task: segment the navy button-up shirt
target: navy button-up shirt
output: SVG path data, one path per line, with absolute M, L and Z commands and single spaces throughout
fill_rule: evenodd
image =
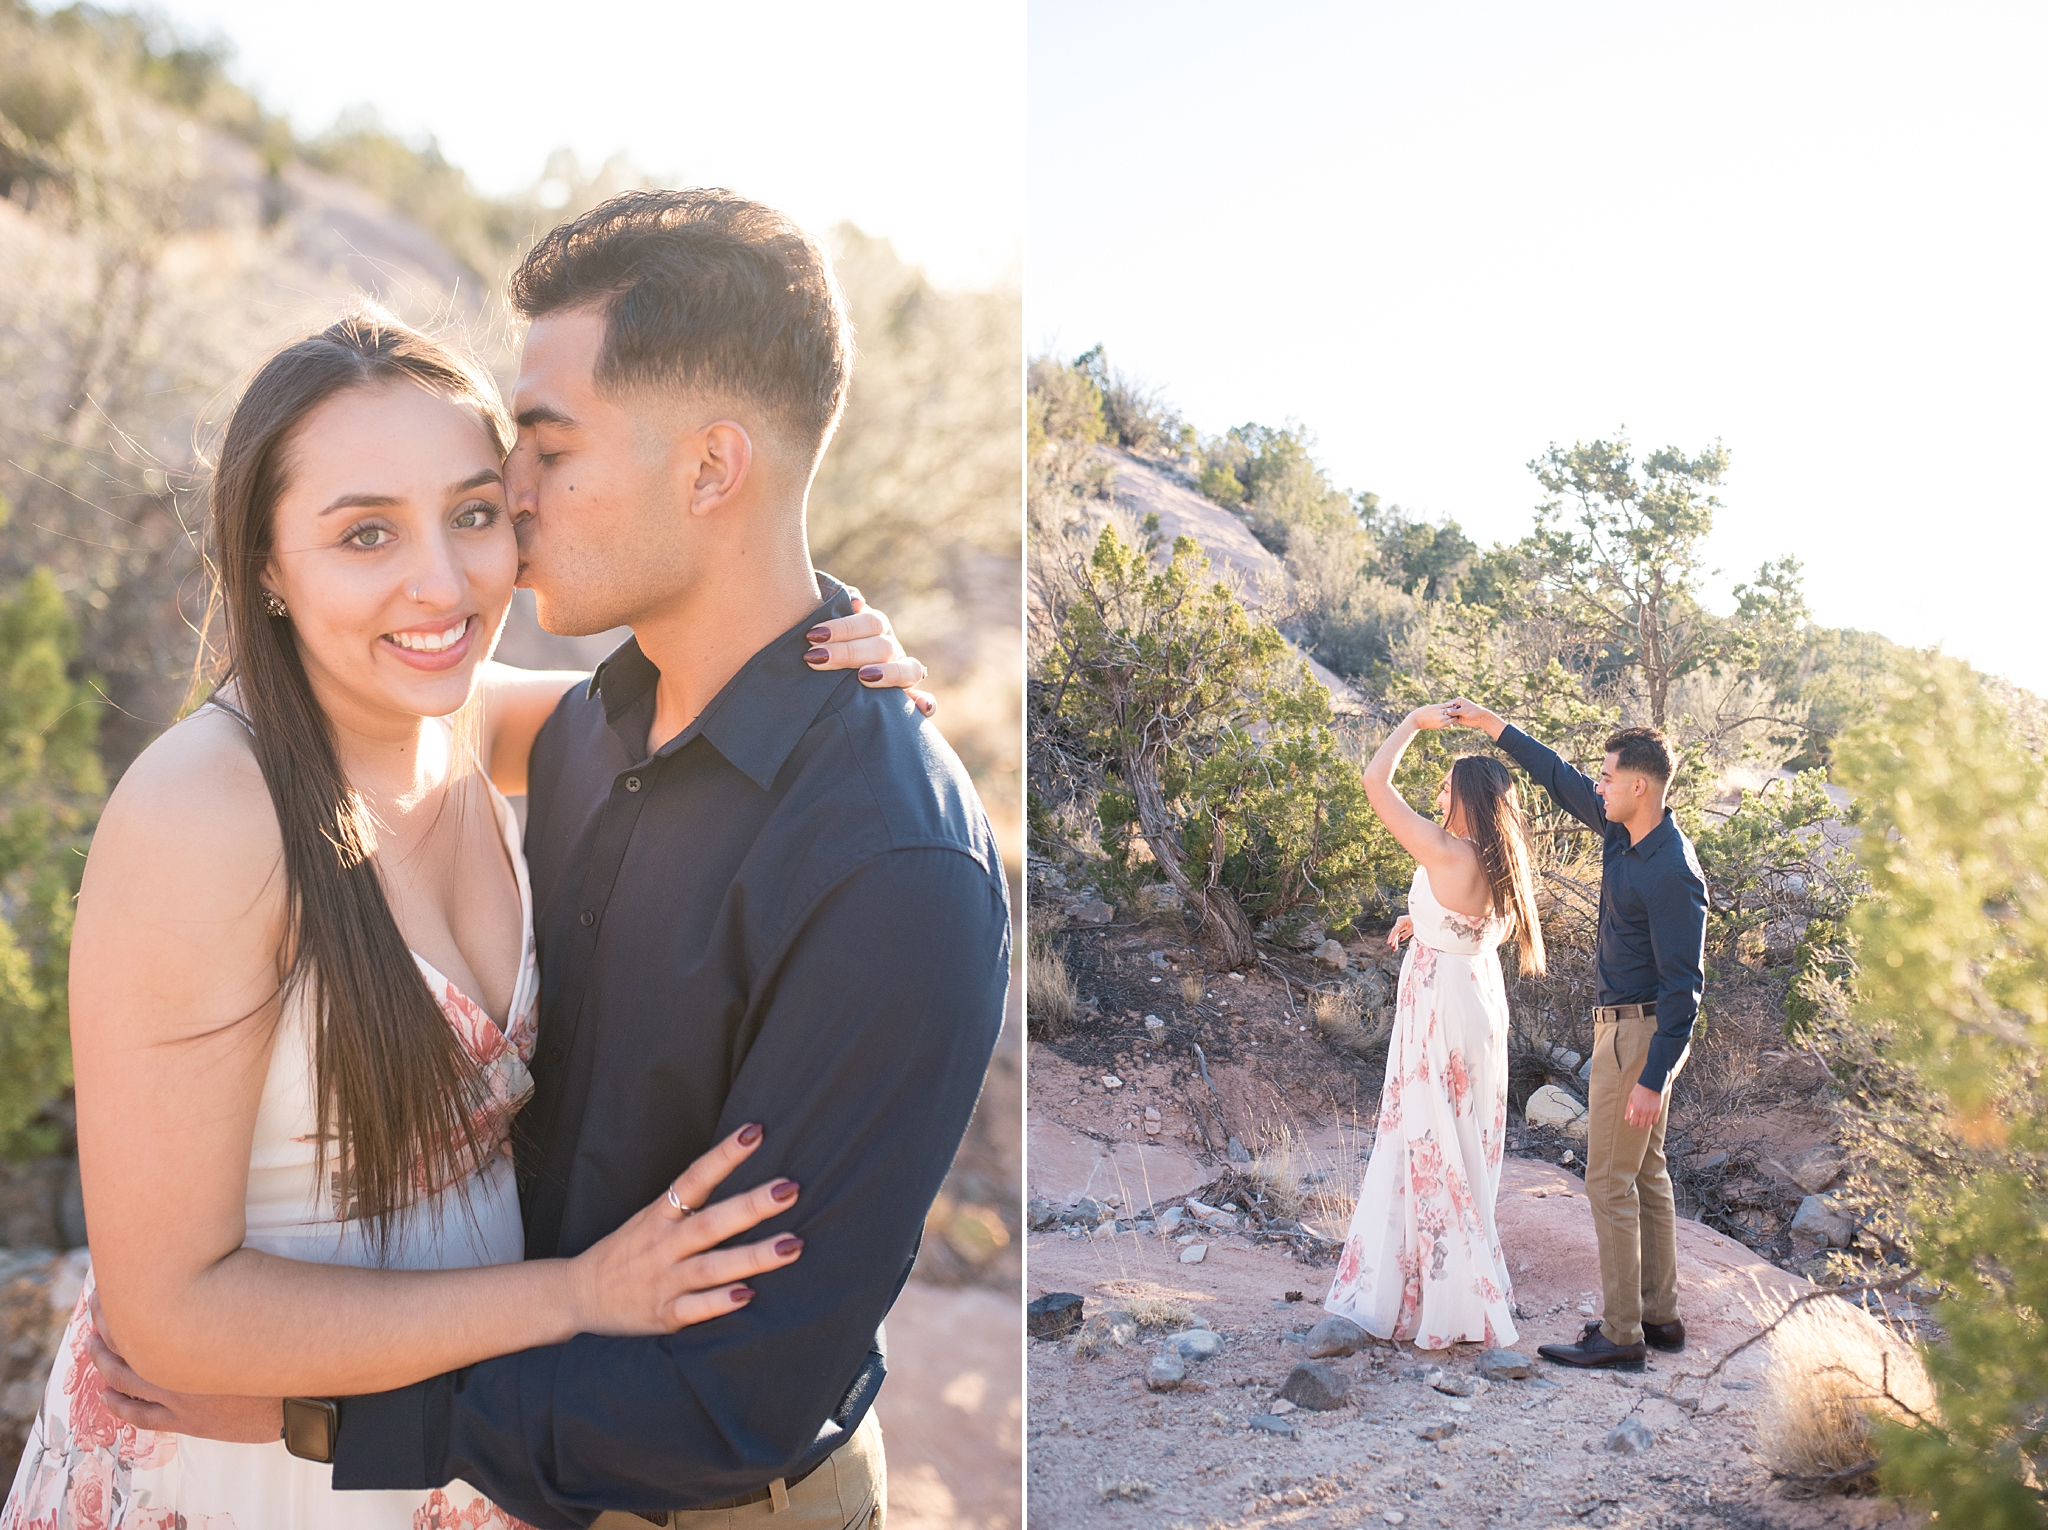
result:
M 745 1122 L 763 1122 L 766 1140 L 721 1193 L 789 1176 L 803 1187 L 794 1208 L 745 1236 L 798 1231 L 806 1247 L 795 1265 L 754 1279 L 758 1297 L 736 1312 L 661 1338 L 591 1337 L 503 1357 L 399 1391 L 344 1400 L 333 1475 L 336 1488 L 427 1488 L 459 1477 L 537 1527 L 586 1526 L 604 1509 L 659 1511 L 731 1499 L 816 1465 L 858 1427 L 880 1382 L 877 1329 L 908 1275 L 926 1216 L 968 1123 L 1001 1022 L 1010 964 L 1007 883 L 989 824 L 959 759 L 901 691 L 863 689 L 850 672 L 816 672 L 802 662 L 808 628 L 851 607 L 835 585 L 830 600 L 750 661 L 689 728 L 649 757 L 657 670 L 630 640 L 556 708 L 532 753 L 528 835 L 542 980 L 534 1094 L 515 1130 L 529 1257 L 574 1256 L 651 1202 L 690 1161 Z
M 1657 1004 L 1657 1027 L 1639 1083 L 1659 1092 L 1686 1055 L 1703 990 L 1707 890 L 1693 846 L 1667 808 L 1663 821 L 1637 844 L 1626 829 L 1607 820 L 1594 781 L 1513 725 L 1507 725 L 1497 741 L 1564 810 L 1603 835 L 1603 870 L 1597 930 L 1597 981 L 1601 1005 Z

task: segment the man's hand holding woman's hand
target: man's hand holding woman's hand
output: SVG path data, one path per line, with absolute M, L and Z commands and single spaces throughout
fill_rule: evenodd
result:
M 1442 705 L 1442 710 L 1446 718 L 1446 725 L 1468 727 L 1483 731 L 1496 742 L 1505 726 L 1504 720 L 1490 710 L 1465 698 L 1458 698 Z
M 783 1178 L 713 1203 L 711 1194 L 760 1145 L 762 1128 L 751 1124 L 741 1128 L 688 1167 L 665 1194 L 569 1264 L 570 1290 L 577 1331 L 617 1336 L 662 1334 L 732 1312 L 754 1298 L 748 1278 L 793 1263 L 802 1252 L 802 1239 L 789 1233 L 727 1249 L 718 1245 L 790 1209 L 799 1195 L 796 1182 Z

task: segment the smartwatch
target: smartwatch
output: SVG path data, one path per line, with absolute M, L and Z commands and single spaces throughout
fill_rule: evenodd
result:
M 333 1463 L 339 1420 L 339 1403 L 334 1399 L 294 1397 L 283 1399 L 283 1424 L 281 1437 L 289 1454 L 302 1459 L 327 1464 Z

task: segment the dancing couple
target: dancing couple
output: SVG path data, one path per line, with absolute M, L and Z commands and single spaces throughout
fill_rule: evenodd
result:
M 811 569 L 805 496 L 844 402 L 852 353 L 842 297 L 822 249 L 781 214 L 723 191 L 629 193 L 547 234 L 513 277 L 512 302 L 530 321 L 510 418 L 489 381 L 454 351 L 371 312 L 346 319 L 272 357 L 234 408 L 210 494 L 227 670 L 211 697 L 129 767 L 98 826 L 80 896 L 70 972 L 79 1144 L 94 1263 L 0 1521 L 5 1530 L 413 1530 L 417 1527 L 879 1526 L 886 1478 L 873 1407 L 884 1369 L 879 1328 L 910 1270 L 926 1215 L 968 1122 L 1000 1024 L 1010 963 L 1006 881 L 985 815 L 957 758 L 903 692 L 924 673 L 853 591 Z M 594 675 L 522 672 L 488 662 L 518 581 L 551 632 L 633 631 Z M 506 797 L 529 798 L 523 839 Z
M 1491 711 L 1463 699 L 1414 710 L 1377 750 L 1364 775 L 1374 810 L 1416 862 L 1408 906 L 1388 940 L 1406 942 L 1376 1136 L 1326 1307 L 1378 1337 L 1438 1350 L 1462 1341 L 1502 1347 L 1517 1341 L 1512 1285 L 1494 1219 L 1506 1130 L 1508 1008 L 1497 948 L 1513 935 L 1524 971 L 1545 969 L 1527 825 L 1508 768 L 1488 756 L 1468 755 L 1455 760 L 1436 798 L 1441 825 L 1413 811 L 1391 780 L 1418 729 L 1480 728 L 1564 809 L 1603 838 L 1586 1187 L 1599 1249 L 1604 1310 L 1575 1343 L 1538 1346 L 1543 1358 L 1574 1367 L 1642 1370 L 1647 1347 L 1676 1352 L 1685 1344 L 1677 1300 L 1674 1198 L 1663 1146 L 1672 1083 L 1685 1061 L 1702 991 L 1706 890 L 1692 846 L 1666 803 L 1674 762 L 1663 736 L 1650 728 L 1624 728 L 1608 740 L 1599 778 L 1591 778 Z

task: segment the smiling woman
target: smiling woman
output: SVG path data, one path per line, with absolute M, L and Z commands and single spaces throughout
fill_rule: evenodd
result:
M 450 349 L 369 310 L 288 347 L 257 372 L 229 422 L 211 494 L 225 667 L 211 701 L 163 735 L 128 769 L 100 821 L 79 898 L 71 993 L 81 1166 L 94 1258 L 0 1525 L 412 1526 L 429 1510 L 481 1529 L 518 1523 L 466 1485 L 337 1498 L 315 1429 L 280 1443 L 287 1394 L 362 1394 L 579 1334 L 665 1334 L 745 1307 L 749 1277 L 794 1263 L 803 1240 L 786 1235 L 721 1248 L 797 1200 L 787 1177 L 714 1201 L 721 1183 L 765 1138 L 759 1124 L 733 1130 L 636 1216 L 574 1258 L 527 1260 L 508 1139 L 531 1090 L 539 991 L 532 897 L 516 825 L 496 780 L 522 785 L 535 732 L 577 674 L 514 675 L 488 663 L 521 566 L 502 470 L 512 431 L 491 383 Z M 878 612 L 832 621 L 824 669 L 901 656 Z M 297 1397 L 316 1427 L 334 1405 Z

